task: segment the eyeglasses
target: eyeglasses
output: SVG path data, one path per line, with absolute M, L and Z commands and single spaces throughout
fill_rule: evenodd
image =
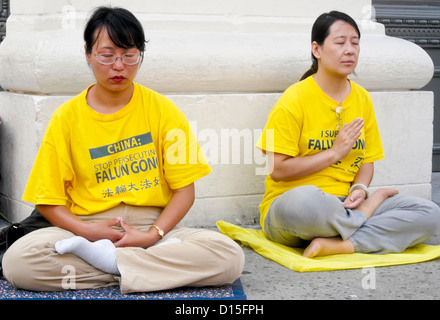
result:
M 134 65 L 136 64 L 140 61 L 141 55 L 136 53 L 128 53 L 121 56 L 118 56 L 114 54 L 108 53 L 96 54 L 94 53 L 98 60 L 98 62 L 104 65 L 110 65 L 114 63 L 115 63 L 118 58 L 121 58 L 122 62 L 127 65 Z
M 338 130 L 343 126 L 342 121 L 344 119 L 345 115 L 345 109 L 340 105 L 338 106 L 337 106 L 335 110 L 334 109 L 336 116 L 337 121 L 338 119 L 338 124 L 336 126 L 336 130 Z

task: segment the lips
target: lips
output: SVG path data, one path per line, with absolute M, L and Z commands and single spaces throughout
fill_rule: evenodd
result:
M 114 82 L 121 82 L 125 80 L 125 77 L 121 76 L 114 76 L 116 77 L 112 77 L 111 80 Z

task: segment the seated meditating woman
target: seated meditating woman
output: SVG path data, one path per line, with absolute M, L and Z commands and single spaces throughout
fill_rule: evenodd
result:
M 355 71 L 360 51 L 360 31 L 355 21 L 349 16 L 341 12 L 333 11 L 319 16 L 313 25 L 311 47 L 313 64 L 298 83 L 294 84 L 286 90 L 269 113 L 267 123 L 257 145 L 268 157 L 270 171 L 265 182 L 265 194 L 260 205 L 261 225 L 268 239 L 291 247 L 305 247 L 304 256 L 311 257 L 342 253 L 378 253 L 399 252 L 423 242 L 436 234 L 440 221 L 440 208 L 431 201 L 416 197 L 398 195 L 398 190 L 393 188 L 381 188 L 370 195 L 368 189 L 374 174 L 374 162 L 384 157 L 382 145 L 371 97 L 365 89 L 347 77 Z
M 216 286 L 233 283 L 242 273 L 244 262 L 244 252 L 234 241 L 218 232 L 177 226 L 192 207 L 195 197 L 194 182 L 211 172 L 185 116 L 168 98 L 133 81 L 143 60 L 146 40 L 141 24 L 130 11 L 120 8 L 100 7 L 94 11 L 86 26 L 84 33 L 86 58 L 97 82 L 59 107 L 52 116 L 33 167 L 23 198 L 35 204 L 37 209 L 53 226 L 32 232 L 17 240 L 7 251 L 3 259 L 3 275 L 17 288 L 41 291 L 94 288 L 119 284 L 123 293 L 164 290 L 185 286 Z M 66 266 L 74 270 L 73 284 L 65 286 Z M 197 159 L 187 159 L 194 151 L 198 155 Z

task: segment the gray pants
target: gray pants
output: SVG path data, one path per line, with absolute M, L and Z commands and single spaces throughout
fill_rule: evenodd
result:
M 385 200 L 376 210 L 371 218 L 367 220 L 362 211 L 346 209 L 343 203 L 344 199 L 325 193 L 320 189 L 314 186 L 302 186 L 288 191 L 277 198 L 271 205 L 264 222 L 264 230 L 268 239 L 291 247 L 302 247 L 315 238 L 340 236 L 343 240 L 349 239 L 358 253 L 376 253 L 401 252 L 408 248 L 424 242 L 436 233 L 440 224 L 440 208 L 433 202 L 422 198 L 396 195 Z

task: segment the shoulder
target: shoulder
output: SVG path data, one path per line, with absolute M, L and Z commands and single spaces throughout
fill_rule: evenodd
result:
M 353 97 L 355 99 L 355 103 L 358 103 L 363 109 L 366 117 L 369 114 L 374 113 L 374 104 L 372 98 L 370 94 L 365 88 L 358 84 L 350 80 L 352 86 L 352 90 L 354 94 Z
M 315 84 L 313 79 L 312 76 L 305 79 L 295 83 L 290 86 L 285 90 L 284 94 L 289 95 L 301 95 L 306 93 L 310 91 L 310 90 L 314 90 L 314 84 Z
M 312 76 L 293 84 L 285 90 L 281 97 L 279 101 L 285 104 L 299 104 L 303 101 L 317 96 L 318 94 L 319 88 L 315 82 Z
M 142 105 L 146 108 L 148 113 L 157 112 L 161 114 L 174 113 L 180 113 L 180 110 L 172 100 L 172 99 L 164 95 L 142 85 L 134 83 L 135 86 L 139 93 L 138 97 L 139 96 L 142 101 Z
M 307 104 L 305 102 L 310 100 L 310 97 L 316 96 L 315 91 L 313 77 L 308 78 L 303 80 L 295 83 L 288 87 L 283 93 L 277 101 L 273 109 L 279 111 L 283 110 L 285 112 L 292 114 L 301 114 L 303 109 Z
M 171 98 L 166 96 L 151 89 L 143 86 L 139 84 L 135 84 L 140 93 L 138 96 L 140 96 L 142 100 L 141 104 L 142 104 L 145 113 L 150 122 L 151 126 L 155 128 L 155 124 L 163 128 L 167 126 L 175 126 L 179 127 L 183 123 L 188 122 L 186 117 L 183 111 L 173 102 Z
M 140 84 L 134 83 L 135 88 L 139 91 L 143 99 L 151 99 L 149 100 L 157 103 L 161 103 L 167 105 L 174 105 L 173 101 L 169 98 L 166 96 L 151 89 Z
M 369 93 L 368 92 L 363 86 L 352 80 L 350 80 L 350 82 L 355 89 L 365 93 Z
M 87 91 L 88 90 L 84 90 L 84 91 L 77 95 L 69 99 L 62 103 L 56 108 L 51 117 L 50 123 L 57 122 L 70 122 L 75 121 L 80 115 L 81 109 L 81 105 L 85 102 Z
M 351 86 L 353 91 L 357 94 L 362 97 L 365 97 L 369 99 L 371 98 L 370 93 L 362 86 L 355 82 L 351 80 L 350 79 Z

